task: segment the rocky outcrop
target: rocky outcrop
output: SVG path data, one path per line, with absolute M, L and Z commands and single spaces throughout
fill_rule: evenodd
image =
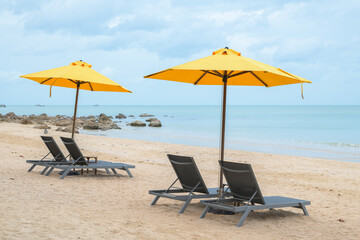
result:
M 63 130 L 63 132 L 73 133 L 72 132 L 72 126 L 67 126 L 69 127 L 65 127 Z M 75 133 L 79 133 L 79 129 L 75 127 L 74 132 Z
M 153 117 L 155 116 L 150 114 L 144 113 L 139 115 L 141 117 Z
M 34 128 L 39 129 L 51 129 L 51 127 L 46 124 L 42 124 L 34 126 Z
M 23 119 L 19 122 L 22 124 L 28 125 L 33 124 L 34 124 L 36 123 L 29 118 L 24 118 L 26 119 Z
M 48 114 L 44 113 L 42 114 L 40 114 L 37 118 L 41 120 L 49 120 L 52 118 L 46 115 Z
M 83 127 L 84 129 L 95 130 L 99 129 L 99 123 L 92 120 L 88 120 L 90 121 L 86 121 L 83 125 Z
M 121 127 L 119 127 L 116 123 L 112 123 L 111 125 L 111 129 L 121 129 Z
M 149 118 L 144 121 L 148 122 L 151 122 L 159 119 L 155 118 Z
M 112 121 L 106 114 L 102 113 L 99 115 L 99 121 L 100 123 L 111 122 Z
M 54 131 L 58 131 L 72 133 L 72 127 L 70 126 L 66 127 L 65 128 L 63 127 L 59 127 Z M 74 133 L 79 133 L 78 127 L 77 129 L 76 127 Z
M 144 122 L 140 121 L 134 121 L 130 123 L 130 126 L 137 127 L 145 127 L 146 125 Z
M 5 116 L 11 118 L 9 119 L 14 119 L 18 116 L 13 112 L 8 112 L 10 113 L 5 114 Z
M 64 115 L 49 116 L 45 113 L 38 115 L 33 114 L 29 115 L 17 115 L 12 112 L 10 112 L 4 115 L 0 113 L 0 122 L 9 122 L 25 124 L 35 124 L 34 128 L 39 129 L 50 129 L 50 125 L 54 125 L 58 127 L 55 131 L 71 132 L 73 121 L 71 117 Z M 113 121 L 111 116 L 107 116 L 107 115 L 103 113 L 97 116 L 89 115 L 91 116 L 82 116 L 76 119 L 76 129 L 97 130 L 122 129 L 117 125 L 118 121 Z M 151 117 L 145 120 L 148 124 L 149 127 L 162 127 L 161 121 L 154 117 Z M 133 122 L 126 124 L 134 127 L 144 127 L 147 125 L 142 121 L 132 121 Z M 123 114 L 119 113 L 116 117 L 118 119 L 123 119 L 127 117 Z M 141 117 L 150 116 L 155 116 L 145 113 L 140 115 Z M 134 117 L 134 115 L 129 115 L 129 117 Z
M 119 113 L 119 114 L 114 117 L 118 119 L 123 119 L 128 118 L 123 114 Z
M 162 127 L 162 125 L 159 119 L 158 121 L 157 119 L 153 121 L 152 121 L 147 125 L 150 127 Z
M 68 119 L 69 120 L 59 120 L 54 122 L 54 125 L 57 126 L 67 126 L 72 125 L 73 122 L 72 121 Z
M 11 119 L 5 115 L 0 114 L 0 122 L 11 122 Z

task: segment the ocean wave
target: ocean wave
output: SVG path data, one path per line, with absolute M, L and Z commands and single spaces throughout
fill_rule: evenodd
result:
M 341 147 L 356 148 L 360 148 L 360 144 L 351 143 L 335 142 L 319 142 L 305 141 L 301 141 L 299 142 L 310 144 L 317 144 L 321 145 L 336 146 Z
M 324 144 L 335 146 L 347 147 L 354 148 L 360 148 L 360 144 L 344 143 L 326 143 Z

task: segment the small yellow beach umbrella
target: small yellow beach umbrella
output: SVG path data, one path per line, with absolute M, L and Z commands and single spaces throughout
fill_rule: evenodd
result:
M 210 56 L 193 61 L 180 65 L 152 74 L 145 76 L 145 78 L 150 78 L 188 83 L 196 85 L 223 85 L 222 131 L 221 136 L 220 160 L 224 162 L 225 130 L 226 102 L 226 97 L 227 85 L 260 86 L 270 87 L 290 84 L 303 83 L 310 83 L 312 82 L 305 79 L 289 73 L 281 69 L 244 57 L 240 53 L 228 48 L 223 48 L 216 51 Z M 221 194 L 223 190 L 223 180 L 221 168 L 220 169 L 220 189 L 219 194 Z
M 89 64 L 80 60 L 72 63 L 66 66 L 61 67 L 43 71 L 20 76 L 20 77 L 29 79 L 45 85 L 50 85 L 50 98 L 51 96 L 51 90 L 52 86 L 57 86 L 61 87 L 74 88 L 76 89 L 76 96 L 74 114 L 73 119 L 72 138 L 74 138 L 75 123 L 76 117 L 79 89 L 93 91 L 125 92 L 131 93 L 131 91 L 125 88 L 120 85 L 92 69 L 92 65 Z

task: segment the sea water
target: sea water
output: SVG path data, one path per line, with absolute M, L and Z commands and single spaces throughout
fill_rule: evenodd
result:
M 241 106 L 233 106 L 227 106 L 226 123 L 226 148 L 229 149 L 302 156 L 331 159 L 345 161 L 360 162 L 360 106 Z M 112 137 L 184 144 L 197 146 L 216 147 L 220 146 L 221 112 L 221 106 L 159 106 L 145 105 L 125 106 L 121 105 L 93 106 L 79 105 L 78 110 L 78 116 L 99 115 L 101 112 L 114 117 L 119 113 L 136 116 L 123 119 L 113 119 L 119 120 L 118 125 L 123 129 L 119 130 L 98 131 L 82 130 L 82 134 L 98 135 Z M 0 113 L 14 112 L 18 114 L 38 114 L 45 113 L 51 116 L 59 114 L 73 116 L 73 106 L 8 106 L 0 109 Z M 142 113 L 152 114 L 162 122 L 162 128 L 140 127 L 130 127 L 125 124 L 138 120 L 146 121 L 138 116 Z

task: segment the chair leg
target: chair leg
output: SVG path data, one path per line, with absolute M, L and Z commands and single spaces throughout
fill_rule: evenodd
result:
M 151 206 L 155 205 L 160 197 L 161 196 L 156 196 L 153 201 L 152 200 Z
M 244 222 L 251 210 L 249 209 L 251 208 L 246 208 L 246 209 L 241 218 L 237 226 L 237 227 L 241 227 L 242 226 Z
M 125 172 L 126 171 L 130 178 L 133 178 L 133 176 L 129 170 L 128 168 L 124 168 Z
M 190 195 L 187 200 L 185 202 L 181 209 L 180 208 L 179 214 L 182 214 L 186 209 L 190 202 L 191 202 L 192 198 Z
M 67 167 L 66 171 L 65 169 L 63 174 L 60 178 L 60 179 L 64 179 L 71 170 L 70 166 L 68 169 Z
M 35 168 L 36 164 L 33 164 L 28 170 L 28 172 L 30 172 Z
M 200 218 L 204 218 L 209 210 L 210 208 L 211 207 L 207 205 L 203 211 L 200 217 Z
M 49 176 L 50 174 L 54 169 L 54 167 L 51 167 L 49 171 L 47 172 L 45 176 Z
M 105 169 L 107 173 L 107 174 L 111 174 L 111 173 L 108 168 L 105 168 Z
M 42 176 L 45 172 L 46 172 L 49 167 L 50 166 L 46 166 L 41 173 Z
M 305 206 L 303 203 L 300 203 L 301 206 L 304 213 L 304 215 L 309 216 L 309 215 Z
M 116 172 L 115 168 L 111 168 L 111 169 L 116 176 L 117 174 L 117 170 Z

